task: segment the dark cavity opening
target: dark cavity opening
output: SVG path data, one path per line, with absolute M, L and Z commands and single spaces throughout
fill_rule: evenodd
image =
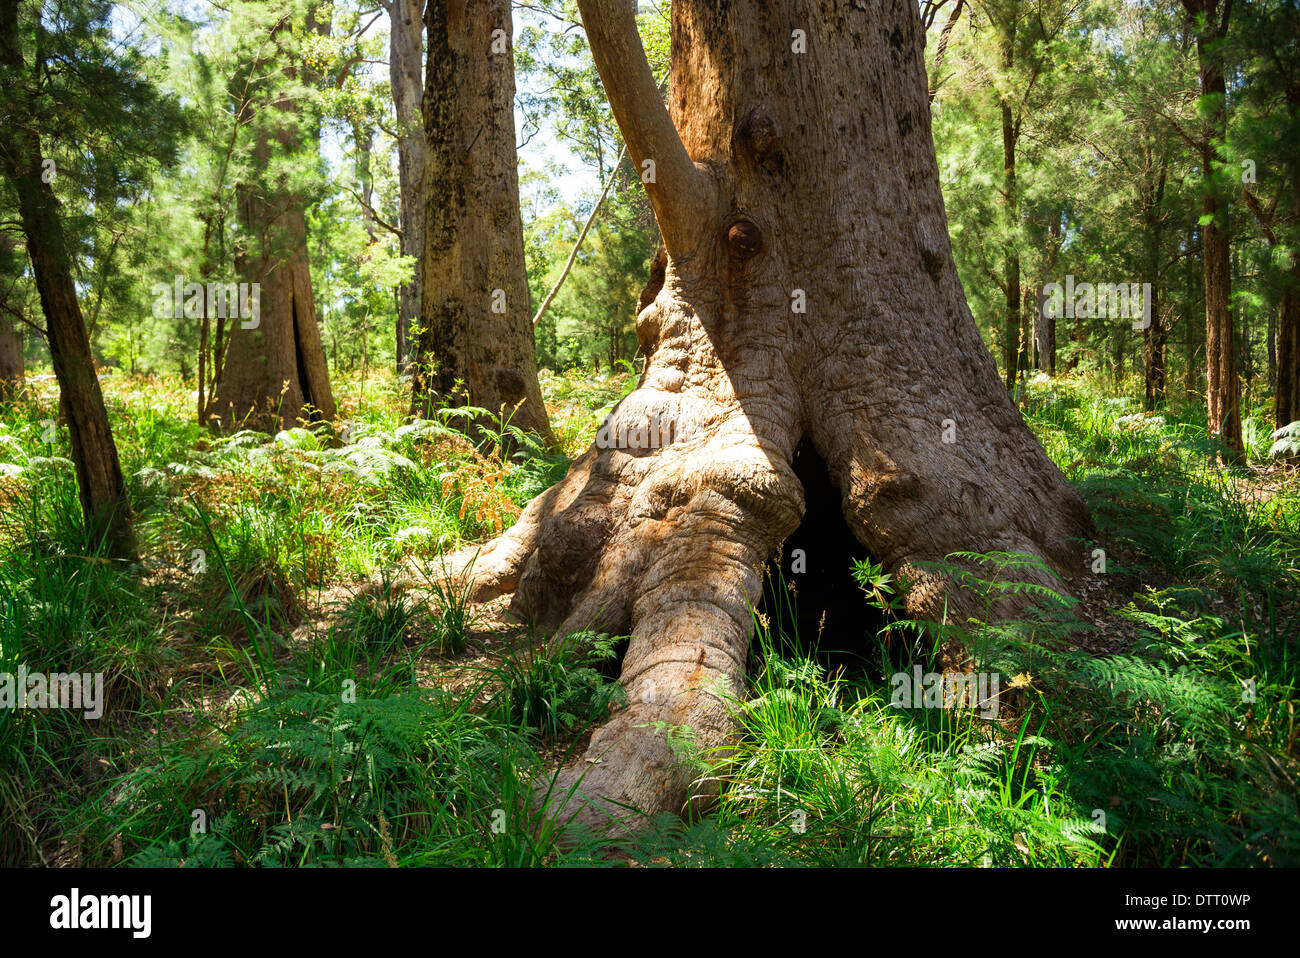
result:
M 320 414 L 316 405 L 318 397 L 314 393 L 312 381 L 307 371 L 300 327 L 299 305 L 296 296 L 291 293 L 291 313 L 293 329 L 293 345 L 298 382 L 304 403 L 312 406 L 311 419 L 320 419 Z
M 826 466 L 810 441 L 804 438 L 795 450 L 792 467 L 805 493 L 806 511 L 800 524 L 765 566 L 763 597 L 756 611 L 767 617 L 769 638 L 777 654 L 813 655 L 822 666 L 833 671 L 841 667 L 849 674 L 881 673 L 881 654 L 876 635 L 886 623 L 884 613 L 871 605 L 852 574 L 854 560 L 873 558 L 854 536 L 843 517 L 841 494 L 833 483 Z

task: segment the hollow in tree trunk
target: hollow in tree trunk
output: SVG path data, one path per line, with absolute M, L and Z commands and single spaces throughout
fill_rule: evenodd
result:
M 813 506 L 798 473 L 796 450 L 828 474 L 838 513 L 856 541 L 889 570 L 909 576 L 908 612 L 936 618 L 976 611 L 976 599 L 924 563 L 963 550 L 1030 553 L 1069 580 L 1085 570 L 1083 542 L 1091 528 L 1085 506 L 1023 422 L 978 334 L 954 267 L 933 144 L 918 10 L 914 0 L 676 0 L 673 7 L 670 113 L 662 107 L 625 0 L 579 0 L 597 67 L 638 170 L 653 160 L 655 177 L 646 185 L 666 246 L 662 278 L 636 320 L 646 364 L 637 388 L 615 408 L 601 441 L 577 460 L 565 479 L 529 504 L 515 526 L 480 552 L 472 572 L 478 599 L 513 591 L 513 611 L 557 637 L 588 629 L 632 636 L 621 669 L 629 703 L 594 734 L 582 761 L 560 772 L 557 796 L 576 786 L 577 820 L 598 827 L 624 815 L 620 803 L 650 813 L 709 802 L 715 790 L 675 758 L 662 725 L 687 726 L 706 757 L 737 729 L 727 698 L 743 694 L 754 607 L 761 602 L 762 569 Z M 812 530 L 830 542 L 837 529 Z

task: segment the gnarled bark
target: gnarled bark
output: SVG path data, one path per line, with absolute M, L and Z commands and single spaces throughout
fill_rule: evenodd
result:
M 637 169 L 654 158 L 658 177 L 646 186 L 667 247 L 662 284 L 636 320 L 647 361 L 639 386 L 611 413 L 611 435 L 627 429 L 627 448 L 592 446 L 563 481 L 529 504 L 515 527 L 483 549 L 472 570 L 479 599 L 512 591 L 514 612 L 561 636 L 588 628 L 632 635 L 621 674 L 630 703 L 595 733 L 581 762 L 562 771 L 556 796 L 577 785 L 579 821 L 596 827 L 626 815 L 623 805 L 649 813 L 709 800 L 713 790 L 673 756 L 662 724 L 690 727 L 706 756 L 736 729 L 727 698 L 743 694 L 753 607 L 761 601 L 761 568 L 799 524 L 808 503 L 792 464 L 797 446 L 808 444 L 829 470 L 848 529 L 876 559 L 916 580 L 907 600 L 910 613 L 936 617 L 974 611 L 973 598 L 917 564 L 962 550 L 1030 552 L 1068 577 L 1084 570 L 1080 541 L 1091 529 L 1083 503 L 1039 445 L 1005 390 L 966 305 L 952 257 L 931 132 L 920 22 L 913 0 L 675 1 L 670 115 L 662 110 L 625 1 L 579 0 L 595 59 Z M 658 448 L 636 432 L 656 422 L 674 427 Z M 791 29 L 806 30 L 806 54 L 791 50 Z

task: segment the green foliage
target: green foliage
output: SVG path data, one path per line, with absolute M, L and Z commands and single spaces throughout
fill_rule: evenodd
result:
M 385 42 L 361 9 L 335 4 L 328 33 L 313 29 L 308 4 L 235 3 L 206 8 L 56 2 L 20 5 L 20 50 L 45 62 L 0 84 L 10 114 L 35 117 L 68 228 L 80 300 L 96 355 L 123 370 L 100 377 L 130 494 L 143 561 L 123 568 L 86 532 L 59 398 L 39 376 L 0 410 L 0 668 L 103 673 L 106 713 L 97 721 L 72 711 L 0 709 L 0 863 L 173 866 L 602 864 L 592 837 L 570 832 L 563 847 L 533 799 L 590 728 L 625 703 L 615 672 L 619 637 L 503 638 L 481 627 L 468 579 L 449 576 L 443 554 L 500 533 L 587 448 L 599 422 L 639 379 L 633 310 L 659 235 L 607 104 L 572 0 L 545 0 L 522 9 L 516 56 L 524 139 L 564 144 L 592 176 L 575 190 L 556 156 L 523 155 L 525 248 L 534 308 L 557 278 L 607 176 L 614 181 L 565 285 L 535 333 L 558 449 L 548 450 L 488 409 L 440 408 L 409 418 L 409 383 L 393 375 L 396 292 L 413 265 L 399 254 L 393 106 L 380 60 Z M 740 732 L 720 754 L 702 754 L 688 726 L 649 723 L 717 801 L 709 818 L 655 819 L 614 849 L 646 865 L 943 865 L 1156 866 L 1297 865 L 1296 625 L 1300 600 L 1300 489 L 1286 462 L 1300 450 L 1297 423 L 1274 423 L 1264 335 L 1294 280 L 1298 138 L 1294 2 L 1237 4 L 1219 55 L 1230 75 L 1227 136 L 1208 172 L 1187 139 L 1202 118 L 1190 26 L 1176 6 L 1098 1 L 1026 5 L 999 1 L 966 7 L 934 76 L 932 123 L 956 262 L 978 326 L 1003 363 L 1022 367 L 1032 302 L 1007 305 L 1011 264 L 1025 293 L 1050 280 L 1149 281 L 1159 289 L 1169 388 L 1146 403 L 1138 379 L 1150 338 L 1107 316 L 1058 321 L 1058 377 L 1024 375 L 1014 395 L 1049 453 L 1087 500 L 1107 562 L 1072 603 L 1059 595 L 1054 572 L 1035 556 L 967 550 L 924 565 L 981 598 L 973 619 L 904 620 L 909 584 L 870 558 L 854 563 L 853 578 L 886 622 L 877 635 L 824 635 L 839 648 L 875 645 L 871 666 L 827 671 L 809 640 L 756 618 L 757 650 L 746 696 L 730 701 Z M 248 191 L 300 195 L 306 208 L 313 291 L 340 409 L 338 424 L 215 437 L 194 422 L 200 323 L 154 314 L 151 288 L 160 281 L 232 278 L 264 242 L 238 216 Z M 1219 470 L 1199 394 L 1203 350 L 1201 177 L 1228 203 L 1247 467 Z M 894 670 L 938 667 L 940 650 L 969 657 L 960 667 L 1000 676 L 999 712 L 891 705 Z M 0 247 L 5 317 L 34 320 L 38 306 L 21 248 Z M 669 22 L 665 3 L 638 17 L 656 79 L 667 75 Z M 258 138 L 283 133 L 298 149 L 260 157 Z M 1015 140 L 1016 184 L 1008 185 L 1004 108 Z M 1029 605 L 1012 621 L 992 614 L 1004 598 Z M 11 185 L 0 182 L 0 210 L 16 220 Z M 44 342 L 30 336 L 27 359 L 45 363 Z
M 555 644 L 526 636 L 470 665 L 460 644 L 475 625 L 467 586 L 400 531 L 436 507 L 447 547 L 483 534 L 467 508 L 482 477 L 506 471 L 500 484 L 536 482 L 557 464 L 525 441 L 513 467 L 483 456 L 455 424 L 474 421 L 465 409 L 402 424 L 402 393 L 342 383 L 341 400 L 357 410 L 337 436 L 321 428 L 212 439 L 184 422 L 185 395 L 153 382 L 136 391 L 110 381 L 109 406 L 140 503 L 145 564 L 128 570 L 102 560 L 84 535 L 64 431 L 47 429 L 55 399 L 35 394 L 12 406 L 0 436 L 8 465 L 0 514 L 0 669 L 103 670 L 108 711 L 97 726 L 70 712 L 0 711 L 0 852 L 8 863 L 37 862 L 52 838 L 66 839 L 84 864 L 432 864 L 533 865 L 595 862 L 591 835 L 562 851 L 528 799 L 555 768 L 536 753 L 566 754 L 624 698 L 611 673 L 618 639 L 581 634 Z M 1300 497 L 1291 481 L 1267 487 L 1206 464 L 1203 421 L 1140 414 L 1087 386 L 1059 383 L 1026 391 L 1028 419 L 1091 504 L 1119 599 L 1102 631 L 1057 597 L 1040 559 L 1016 554 L 962 552 L 930 566 L 994 605 L 1006 595 L 1037 605 L 1015 621 L 917 622 L 899 618 L 909 585 L 867 559 L 852 570 L 865 595 L 889 612 L 882 636 L 823 635 L 836 648 L 877 641 L 880 669 L 826 672 L 805 636 L 777 634 L 760 620 L 748 696 L 732 702 L 742 732 L 721 755 L 702 756 L 689 728 L 654 723 L 699 780 L 724 786 L 709 819 L 651 822 L 617 849 L 644 865 L 1187 865 L 1293 863 L 1297 857 L 1294 628 L 1300 548 Z M 936 650 L 953 639 L 971 655 L 970 668 L 1002 676 L 997 719 L 970 709 L 892 708 L 889 677 L 896 670 L 934 667 Z M 593 428 L 630 381 L 629 377 L 545 376 L 548 397 L 576 434 Z M 373 584 L 334 600 L 324 591 L 353 563 Z M 1129 635 L 1122 649 L 1096 651 L 1097 635 Z M 190 571 L 196 548 L 207 550 L 206 571 Z M 204 811 L 207 832 L 193 832 L 195 809 Z
M 510 650 L 491 673 L 502 688 L 497 695 L 495 709 L 503 721 L 513 726 L 538 731 L 544 738 L 553 740 L 600 721 L 612 707 L 624 703 L 625 697 L 620 684 L 604 677 L 599 670 L 601 664 L 612 658 L 619 637 L 582 632 L 548 644 L 536 642 L 531 636 L 523 648 Z

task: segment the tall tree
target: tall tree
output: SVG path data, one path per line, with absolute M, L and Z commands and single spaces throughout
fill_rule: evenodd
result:
M 1033 317 L 1033 330 L 1034 368 L 1051 376 L 1056 375 L 1056 317 L 1054 312 L 1045 308 L 1047 304 L 1046 285 L 1054 280 L 1063 242 L 1062 231 L 1063 212 L 1055 205 L 1050 212 L 1042 240 L 1046 251 L 1046 257 L 1043 265 L 1044 279 L 1038 284 Z
M 520 213 L 515 136 L 511 6 L 508 0 L 429 0 L 424 10 L 428 49 L 423 107 L 426 144 L 423 194 L 425 215 L 419 365 L 413 383 L 413 412 L 427 414 L 436 398 L 485 408 L 492 416 L 507 415 L 516 427 L 553 440 L 537 377 L 533 326 Z
M 851 536 L 878 561 L 914 582 L 906 600 L 913 615 L 937 618 L 979 608 L 977 597 L 928 564 L 967 549 L 1031 553 L 1069 579 L 1085 570 L 1080 542 L 1091 530 L 1086 507 L 1026 427 L 974 325 L 953 263 L 933 143 L 918 10 L 915 0 L 675 0 L 669 110 L 662 105 L 626 0 L 579 0 L 591 48 L 636 169 L 656 171 L 645 183 L 667 251 L 664 271 L 636 323 L 646 362 L 638 387 L 617 406 L 594 444 L 561 482 L 531 503 L 513 528 L 480 552 L 472 573 L 479 598 L 513 591 L 512 609 L 558 636 L 593 630 L 633 636 L 621 668 L 629 705 L 595 733 L 581 763 L 562 772 L 559 795 L 572 785 L 586 798 L 578 820 L 599 827 L 624 814 L 619 803 L 651 813 L 709 799 L 717 783 L 698 782 L 671 749 L 664 728 L 687 726 L 707 756 L 735 730 L 727 697 L 740 695 L 764 565 L 800 525 L 815 477 L 829 475 Z M 817 527 L 813 532 L 829 544 L 836 529 Z
M 988 0 L 980 5 L 995 32 L 998 58 L 996 80 L 1002 154 L 1002 171 L 1000 193 L 1005 240 L 1001 275 L 994 277 L 1003 294 L 1002 348 L 1006 386 L 1011 389 L 1031 343 L 1023 331 L 1022 259 L 1021 248 L 1025 245 L 1022 215 L 1024 190 L 1023 177 L 1019 167 L 1021 142 L 1026 126 L 1042 97 L 1048 94 L 1048 74 L 1059 65 L 1059 40 L 1076 21 L 1083 0 Z
M 259 286 L 259 315 L 230 321 L 227 350 L 206 416 L 224 429 L 254 428 L 270 432 L 295 425 L 305 419 L 333 419 L 335 408 L 321 340 L 309 266 L 304 191 L 294 165 L 317 162 L 319 126 L 303 109 L 311 76 L 294 36 L 294 16 L 303 16 L 299 22 L 304 33 L 328 33 L 329 20 L 317 20 L 313 8 L 305 11 L 265 10 L 271 52 L 247 66 L 271 91 L 263 101 L 241 100 L 247 114 L 238 121 L 257 128 L 253 159 L 261 175 L 239 186 L 238 213 L 248 243 L 238 258 L 243 279 Z M 246 77 L 235 84 L 243 88 Z
M 91 0 L 44 3 L 0 3 L 0 170 L 13 191 L 41 305 L 63 415 L 67 423 L 87 532 L 114 557 L 127 559 L 135 554 L 129 501 L 92 354 L 74 274 L 75 264 L 55 187 L 61 173 L 80 174 L 81 186 L 111 184 L 123 192 L 141 181 L 150 162 L 173 157 L 177 112 L 141 74 L 139 53 L 113 39 L 110 27 L 113 4 Z M 120 198 L 107 189 L 96 194 L 100 206 L 113 211 Z M 60 149 L 75 142 L 76 150 Z
M 1243 153 L 1243 199 L 1258 223 L 1269 247 L 1264 270 L 1271 297 L 1270 322 L 1274 326 L 1275 352 L 1270 352 L 1270 366 L 1275 372 L 1274 419 L 1278 429 L 1300 419 L 1300 6 L 1290 0 L 1272 0 L 1247 5 L 1242 11 L 1238 42 L 1246 62 L 1244 100 L 1255 111 L 1247 128 L 1239 136 L 1239 152 Z M 1252 173 L 1266 171 L 1258 182 Z
M 1222 43 L 1228 29 L 1233 0 L 1181 0 L 1195 32 L 1200 79 L 1202 125 L 1196 141 L 1200 157 L 1203 195 L 1202 212 L 1206 326 L 1207 411 L 1209 433 L 1222 445 L 1224 461 L 1240 461 L 1244 456 L 1235 334 L 1230 308 L 1231 282 L 1229 218 L 1225 193 L 1222 149 L 1227 129 L 1227 98 Z
M 423 0 L 389 0 L 383 5 L 390 18 L 390 40 L 389 61 L 391 89 L 396 115 L 399 176 L 399 193 L 402 236 L 400 246 L 403 255 L 416 257 L 416 264 L 412 277 L 399 289 L 399 313 L 396 324 L 397 364 L 399 372 L 405 371 L 412 358 L 412 344 L 408 342 L 411 326 L 419 321 L 421 304 L 422 259 L 424 247 L 424 202 L 422 191 L 425 146 L 421 109 L 423 88 Z

